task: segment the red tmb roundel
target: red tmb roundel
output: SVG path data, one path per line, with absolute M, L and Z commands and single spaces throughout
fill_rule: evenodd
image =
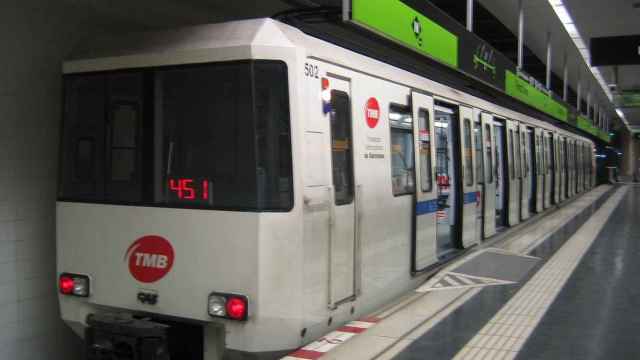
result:
M 160 236 L 154 235 L 150 235 L 139 238 L 127 250 L 125 259 L 128 263 L 129 270 L 132 276 L 137 280 L 144 283 L 152 283 L 158 281 L 171 271 L 174 261 L 174 251 L 172 246 L 169 241 Z
M 380 108 L 377 99 L 372 97 L 367 100 L 365 108 L 365 114 L 367 125 L 371 128 L 375 128 L 379 122 L 380 114 Z

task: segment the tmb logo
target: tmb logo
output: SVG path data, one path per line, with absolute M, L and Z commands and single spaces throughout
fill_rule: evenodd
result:
M 149 235 L 140 238 L 133 243 L 128 249 L 125 256 L 125 260 L 128 264 L 129 270 L 132 276 L 137 280 L 144 283 L 151 283 L 159 280 L 165 276 L 171 270 L 174 260 L 174 251 L 169 241 L 160 236 L 154 235 Z
M 379 104 L 376 98 L 372 97 L 367 100 L 365 107 L 365 114 L 366 122 L 369 128 L 375 128 L 379 122 L 380 114 L 380 109 Z

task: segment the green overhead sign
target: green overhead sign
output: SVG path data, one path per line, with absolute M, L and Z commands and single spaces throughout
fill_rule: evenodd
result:
M 518 99 L 539 110 L 555 118 L 564 122 L 568 122 L 568 108 L 561 103 L 555 100 L 550 96 L 534 87 L 527 81 L 522 79 L 512 72 L 507 70 L 505 78 L 505 90 L 507 94 Z
M 352 1 L 352 20 L 362 25 L 396 41 L 418 52 L 431 57 L 454 68 L 458 68 L 458 37 L 417 11 L 398 0 L 369 0 L 365 1 Z
M 596 128 L 587 119 L 577 120 L 577 110 L 565 102 L 554 99 L 547 91 L 541 90 L 541 84 L 532 84 L 519 74 L 515 64 L 485 41 L 476 36 L 429 1 L 425 0 L 343 0 L 351 6 L 345 8 L 344 18 L 354 24 L 450 67 L 466 75 L 491 86 L 555 119 L 576 127 L 604 141 L 609 141 L 609 134 Z M 626 106 L 640 106 L 640 92 L 626 94 L 618 100 Z
M 597 137 L 606 142 L 610 141 L 609 133 L 605 131 L 594 126 L 590 120 L 582 115 L 577 115 L 577 127 L 582 130 L 596 137 Z
M 615 105 L 619 107 L 640 107 L 640 92 L 635 92 L 627 91 L 620 94 L 615 94 L 613 100 Z

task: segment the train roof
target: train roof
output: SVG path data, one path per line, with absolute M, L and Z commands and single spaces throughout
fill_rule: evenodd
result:
M 252 47 L 268 47 L 291 48 L 297 46 L 291 41 L 292 32 L 288 26 L 269 18 L 261 18 L 195 26 L 173 29 L 101 37 L 84 42 L 77 46 L 63 65 L 63 73 L 69 73 L 111 70 L 122 68 L 140 67 L 205 62 L 212 58 L 210 51 L 217 50 L 216 61 L 219 61 L 220 49 L 236 49 L 232 58 L 238 58 L 238 51 L 250 59 Z
M 186 27 L 174 29 L 102 37 L 85 42 L 76 47 L 70 57 L 63 65 L 63 72 L 67 74 L 218 61 L 259 58 L 260 49 L 294 50 L 301 48 L 306 51 L 306 56 L 316 57 L 355 69 L 367 68 L 381 78 L 394 79 L 401 75 L 404 85 L 420 88 L 417 84 L 428 81 L 436 94 L 446 98 L 459 99 L 462 103 L 473 104 L 504 117 L 527 116 L 530 122 L 544 128 L 552 126 L 584 139 L 589 139 L 555 120 L 526 106 L 494 89 L 479 85 L 440 65 L 411 52 L 407 55 L 403 47 L 386 44 L 378 45 L 380 40 L 337 24 L 327 23 L 329 29 L 305 28 L 300 24 L 291 25 L 269 18 L 260 18 Z M 539 118 L 545 118 L 547 122 L 540 122 Z M 326 35 L 330 32 L 338 36 Z

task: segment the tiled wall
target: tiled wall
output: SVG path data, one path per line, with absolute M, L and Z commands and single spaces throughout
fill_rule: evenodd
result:
M 77 338 L 59 319 L 56 291 L 55 246 L 55 208 L 58 126 L 60 115 L 60 60 L 68 50 L 74 29 L 65 22 L 65 15 L 53 7 L 53 2 L 27 0 L 23 2 L 10 0 L 3 3 L 0 13 L 0 143 L 0 360 L 21 360 L 25 359 L 68 360 L 79 359 L 81 347 Z

